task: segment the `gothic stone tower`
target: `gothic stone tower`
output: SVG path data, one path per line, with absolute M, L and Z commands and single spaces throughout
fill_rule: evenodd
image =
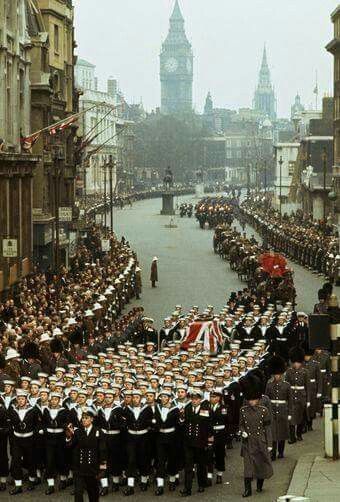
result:
M 176 0 L 173 12 L 170 19 L 170 28 L 166 39 L 162 46 L 160 57 L 161 102 L 161 112 L 165 114 L 170 114 L 180 112 L 190 112 L 192 108 L 193 63 L 193 55 L 191 45 L 187 39 L 184 27 L 184 20 L 177 0 Z
M 264 47 L 262 62 L 260 71 L 258 85 L 254 97 L 254 109 L 261 112 L 272 120 L 276 120 L 276 100 L 273 85 L 272 87 L 271 81 L 270 72 L 267 61 L 266 47 Z

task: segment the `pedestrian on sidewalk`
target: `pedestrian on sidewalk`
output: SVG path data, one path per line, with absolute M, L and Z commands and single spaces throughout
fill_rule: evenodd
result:
M 151 267 L 151 271 L 150 280 L 152 285 L 152 289 L 156 287 L 156 282 L 158 282 L 158 265 L 157 267 L 158 258 L 156 257 L 154 257 L 152 261 Z

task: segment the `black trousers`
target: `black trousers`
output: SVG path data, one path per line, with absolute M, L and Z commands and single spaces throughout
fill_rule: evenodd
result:
M 1 434 L 0 432 L 0 477 L 7 477 L 9 474 L 9 467 L 8 450 L 7 445 L 8 447 L 8 438 L 7 434 Z
M 282 441 L 274 441 L 272 444 L 273 449 L 273 453 L 276 457 L 276 453 L 282 454 L 284 453 L 285 445 L 285 440 L 280 440 Z
M 120 434 L 115 435 L 107 435 L 106 440 L 108 456 L 107 471 L 107 475 L 120 476 L 122 472 L 122 446 Z
M 158 439 L 156 443 L 157 449 L 157 460 L 156 477 L 161 478 L 165 478 L 166 474 L 170 476 L 175 476 L 177 472 L 177 456 L 178 452 L 176 442 L 174 438 L 172 442 L 166 443 Z
M 127 447 L 127 477 L 135 477 L 138 475 L 138 471 L 141 476 L 148 476 L 150 473 L 150 461 L 148 439 L 148 434 L 143 435 L 139 436 L 135 436 L 131 437 L 132 435 L 128 434 Z
M 14 480 L 23 480 L 23 465 L 28 471 L 29 477 L 36 478 L 36 467 L 34 459 L 34 442 L 33 438 L 16 438 L 15 436 L 13 437 L 11 453 L 12 457 L 11 462 L 11 473 Z
M 185 445 L 184 449 L 185 459 L 185 489 L 190 491 L 192 489 L 193 477 L 193 470 L 195 463 L 197 466 L 197 479 L 199 487 L 205 487 L 207 480 L 207 453 L 205 448 L 201 448 Z
M 99 502 L 99 486 L 97 478 L 92 476 L 82 476 L 78 474 L 75 474 L 74 479 L 74 502 L 84 502 L 84 491 L 86 491 L 88 495 L 89 502 Z
M 215 467 L 217 471 L 221 472 L 225 472 L 225 441 L 215 441 L 213 446 L 208 449 L 208 456 L 207 454 L 208 462 L 208 473 L 212 473 Z
M 65 439 L 63 434 L 61 434 L 62 437 L 57 439 L 57 438 L 50 440 L 46 439 L 46 478 L 54 478 L 59 474 L 67 476 L 68 472 L 68 466 L 67 462 L 65 458 Z

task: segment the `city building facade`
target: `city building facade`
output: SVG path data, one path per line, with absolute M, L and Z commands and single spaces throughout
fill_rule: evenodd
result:
M 74 16 L 72 0 L 29 0 L 28 7 L 29 24 L 28 29 L 32 46 L 32 62 L 30 70 L 32 103 L 31 116 L 31 131 L 35 132 L 68 118 L 78 111 L 78 98 L 74 88 Z M 75 140 L 77 125 L 73 125 L 55 134 L 44 133 L 40 135 L 33 147 L 33 153 L 38 154 L 41 158 L 33 180 L 34 189 L 33 204 L 34 238 L 34 258 L 36 263 L 44 269 L 68 263 L 70 251 L 69 234 L 77 217 L 75 209 Z M 63 215 L 68 213 L 67 222 Z
M 27 32 L 27 23 L 26 2 L 22 0 L 0 0 L 0 66 L 2 70 L 0 76 L 0 251 L 0 295 L 2 296 L 23 277 L 31 272 L 33 264 L 32 259 L 33 249 L 32 212 L 32 179 L 38 158 L 28 153 L 23 153 L 21 138 L 30 133 L 30 81 L 29 77 L 30 57 L 30 42 Z
M 191 112 L 193 107 L 192 89 L 193 87 L 193 54 L 192 49 L 185 32 L 184 23 L 184 19 L 177 0 L 170 18 L 170 28 L 167 37 L 162 46 L 160 57 L 161 104 L 161 112 L 164 114 L 169 114 L 185 112 Z

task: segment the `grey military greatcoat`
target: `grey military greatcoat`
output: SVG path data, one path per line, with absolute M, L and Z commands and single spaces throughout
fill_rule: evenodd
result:
M 285 377 L 285 381 L 291 385 L 293 406 L 292 407 L 292 418 L 290 424 L 296 426 L 302 424 L 304 420 L 304 414 L 306 409 L 307 403 L 310 403 L 310 388 L 308 371 L 304 368 L 295 369 L 292 367 L 286 371 Z
M 282 380 L 276 381 L 272 377 L 267 384 L 265 394 L 270 398 L 271 404 L 272 422 L 271 420 L 272 434 L 272 438 L 274 442 L 283 441 L 289 438 L 289 422 L 288 417 L 292 415 L 292 393 L 290 384 Z
M 270 413 L 266 407 L 259 405 L 254 406 L 246 405 L 241 408 L 240 413 L 240 429 L 241 433 L 246 433 L 248 436 L 242 439 L 241 455 L 244 460 L 244 478 L 269 479 L 273 474 L 270 456 L 268 449 L 272 445 L 271 424 L 271 420 Z

